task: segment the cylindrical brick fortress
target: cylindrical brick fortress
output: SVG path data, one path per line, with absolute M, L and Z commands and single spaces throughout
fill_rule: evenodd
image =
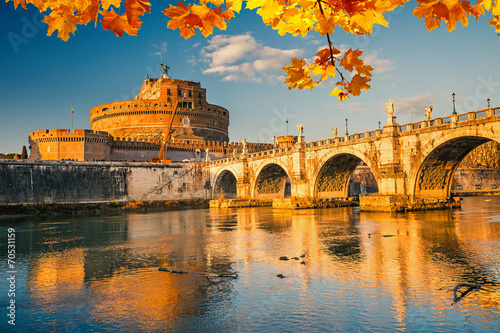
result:
M 90 110 L 90 121 L 93 131 L 104 131 L 116 138 L 129 138 L 147 141 L 161 141 L 165 135 L 165 131 L 170 121 L 176 101 L 178 103 L 177 110 L 172 125 L 172 137 L 182 137 L 186 134 L 210 141 L 228 142 L 229 112 L 223 107 L 207 103 L 206 98 L 206 89 L 202 88 L 199 82 L 172 79 L 165 76 L 161 78 L 148 78 L 142 86 L 141 92 L 135 96 L 136 100 L 114 102 L 96 106 Z

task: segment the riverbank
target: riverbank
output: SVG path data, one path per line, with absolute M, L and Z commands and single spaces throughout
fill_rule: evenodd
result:
M 11 204 L 7 205 L 3 204 L 0 205 L 0 216 L 14 216 L 18 215 L 39 216 L 72 215 L 72 216 L 85 215 L 111 214 L 115 213 L 138 212 L 177 210 L 205 208 L 209 208 L 209 200 L 180 200 L 158 201 L 149 201 L 145 202 L 139 201 L 119 201 L 95 203 L 61 203 L 39 204 Z

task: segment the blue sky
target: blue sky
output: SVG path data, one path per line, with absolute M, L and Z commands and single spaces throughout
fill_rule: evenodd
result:
M 386 16 L 390 28 L 377 27 L 371 37 L 352 36 L 337 30 L 333 37 L 334 44 L 342 49 L 359 48 L 365 52 L 364 59 L 376 69 L 371 83 L 372 89 L 341 103 L 330 94 L 334 82 L 323 84 L 312 91 L 289 90 L 283 83 L 283 72 L 280 68 L 287 64 L 292 56 L 312 56 L 327 40 L 318 35 L 310 35 L 305 38 L 279 35 L 269 27 L 265 27 L 254 11 L 244 10 L 232 20 L 226 31 L 215 30 L 216 34 L 205 39 L 200 35 L 185 41 L 177 32 L 166 28 L 168 18 L 160 13 L 170 2 L 153 2 L 152 14 L 146 14 L 137 36 L 120 38 L 91 24 L 80 27 L 67 43 L 54 36 L 46 36 L 47 26 L 39 21 L 43 18 L 31 7 L 14 10 L 13 3 L 0 2 L 0 62 L 0 153 L 20 152 L 30 132 L 43 129 L 71 127 L 71 102 L 75 109 L 74 128 L 90 128 L 89 113 L 92 107 L 112 101 L 132 99 L 147 75 L 155 77 L 160 75 L 158 50 L 161 40 L 165 43 L 164 61 L 170 66 L 170 75 L 175 78 L 198 81 L 207 89 L 207 101 L 227 108 L 230 113 L 230 141 L 241 141 L 244 137 L 249 141 L 270 142 L 272 137 L 286 134 L 285 119 L 289 119 L 289 134 L 297 134 L 296 124 L 303 123 L 306 142 L 332 137 L 332 125 L 338 126 L 340 135 L 345 134 L 345 118 L 349 120 L 349 134 L 378 128 L 378 122 L 385 123 L 385 100 L 394 99 L 397 123 L 402 124 L 424 119 L 424 105 L 433 104 L 435 118 L 452 113 L 451 94 L 455 91 L 457 113 L 486 108 L 486 100 L 490 97 L 492 106 L 500 106 L 500 68 L 498 61 L 500 50 L 500 38 L 489 24 L 490 15 L 470 21 L 467 29 L 458 24 L 457 29 L 449 34 L 445 29 L 428 32 L 423 21 L 411 15 L 415 2 Z

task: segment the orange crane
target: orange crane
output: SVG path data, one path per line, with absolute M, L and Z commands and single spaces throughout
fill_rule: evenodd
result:
M 154 162 L 169 163 L 173 161 L 166 159 L 166 154 L 170 137 L 170 134 L 173 122 L 176 112 L 178 104 L 178 101 L 176 100 L 174 109 L 173 110 L 168 126 L 166 129 L 164 139 L 161 145 L 161 148 L 157 158 L 153 158 L 152 161 Z

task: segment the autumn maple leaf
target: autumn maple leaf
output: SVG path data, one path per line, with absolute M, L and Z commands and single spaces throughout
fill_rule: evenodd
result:
M 50 15 L 46 16 L 42 22 L 48 23 L 48 31 L 47 35 L 51 36 L 54 31 L 58 29 L 58 37 L 65 41 L 69 40 L 70 33 L 74 33 L 77 29 L 76 26 L 79 21 L 79 18 L 73 15 L 73 12 L 71 8 L 66 6 L 60 6 L 60 7 L 52 11 Z
M 284 67 L 283 69 L 286 73 L 284 74 L 289 77 L 283 82 L 288 85 L 289 90 L 294 88 L 303 89 L 308 88 L 312 89 L 317 83 L 313 81 L 310 76 L 310 70 L 306 67 L 306 63 L 304 59 L 293 58 L 291 64 Z
M 368 90 L 370 89 L 370 85 L 366 84 L 372 80 L 368 77 L 364 77 L 358 74 L 356 74 L 351 80 L 347 87 L 348 92 L 355 96 L 358 96 L 361 92 L 361 90 Z
M 125 7 L 127 18 L 129 24 L 132 28 L 139 29 L 142 23 L 138 16 L 146 13 L 150 13 L 150 8 L 151 4 L 147 1 L 141 0 L 127 0 Z
M 223 11 L 221 8 L 210 8 L 204 3 L 197 5 L 185 5 L 179 2 L 177 6 L 172 5 L 164 10 L 163 13 L 170 18 L 167 27 L 173 30 L 178 29 L 180 30 L 181 34 L 185 39 L 189 38 L 196 33 L 196 28 L 200 30 L 204 37 L 213 34 L 213 28 L 216 27 L 221 30 L 225 30 L 229 21 L 234 15 L 232 9 L 227 9 Z M 216 1 L 210 1 L 210 3 L 218 5 L 223 3 Z
M 130 35 L 136 36 L 138 29 L 130 25 L 128 21 L 127 15 L 126 13 L 119 15 L 112 9 L 109 11 L 100 11 L 104 18 L 100 20 L 103 26 L 104 30 L 112 30 L 115 35 L 122 37 L 124 32 Z
M 85 25 L 92 20 L 94 21 L 97 26 L 97 21 L 99 12 L 99 8 L 100 4 L 99 5 L 99 0 L 92 0 L 89 6 L 88 6 L 81 12 L 79 16 L 80 18 L 80 23 Z

